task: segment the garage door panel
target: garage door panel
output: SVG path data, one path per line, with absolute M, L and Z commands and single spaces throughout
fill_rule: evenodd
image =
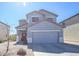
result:
M 35 43 L 57 43 L 58 41 L 58 32 L 33 32 L 32 39 L 34 44 Z

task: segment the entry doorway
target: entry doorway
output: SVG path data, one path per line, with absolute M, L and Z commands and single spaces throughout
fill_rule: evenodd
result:
M 26 33 L 22 33 L 21 37 L 21 41 L 24 41 L 28 39 L 25 37 L 27 37 Z

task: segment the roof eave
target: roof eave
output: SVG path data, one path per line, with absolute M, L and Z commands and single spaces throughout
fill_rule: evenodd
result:
M 9 27 L 11 26 L 9 25 L 8 25 L 2 22 L 0 22 L 0 23 L 5 25 Z

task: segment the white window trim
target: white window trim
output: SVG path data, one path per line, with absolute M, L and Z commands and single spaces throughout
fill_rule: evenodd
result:
M 60 30 L 31 30 L 31 32 L 60 32 Z

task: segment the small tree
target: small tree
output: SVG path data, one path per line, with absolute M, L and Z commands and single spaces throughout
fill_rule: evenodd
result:
M 9 48 L 9 39 L 8 37 L 8 41 L 6 53 L 8 52 Z
M 6 52 L 2 55 L 5 56 L 9 50 L 9 37 L 7 40 L 7 45 Z

